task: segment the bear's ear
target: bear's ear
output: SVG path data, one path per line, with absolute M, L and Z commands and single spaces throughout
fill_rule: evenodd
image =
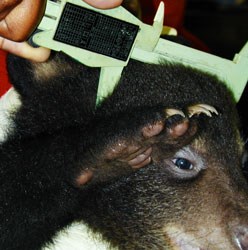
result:
M 27 97 L 27 98 L 33 95 L 33 71 L 32 67 L 31 62 L 25 59 L 16 56 L 11 54 L 9 54 L 7 58 L 7 69 L 10 83 L 12 84 L 21 97 Z

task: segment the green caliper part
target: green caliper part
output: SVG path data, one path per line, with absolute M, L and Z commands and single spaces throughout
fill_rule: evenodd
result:
M 49 48 L 56 51 L 62 51 L 83 64 L 92 67 L 101 67 L 97 96 L 96 106 L 99 106 L 103 100 L 111 94 L 118 83 L 122 73 L 123 68 L 127 65 L 130 58 L 147 63 L 153 63 L 158 64 L 162 60 L 175 63 L 180 63 L 215 75 L 225 83 L 233 93 L 236 101 L 238 101 L 245 87 L 248 80 L 248 41 L 239 54 L 235 55 L 233 61 L 194 49 L 160 38 L 161 32 L 166 30 L 166 33 L 170 35 L 176 35 L 177 33 L 175 29 L 168 27 L 163 27 L 164 15 L 164 5 L 162 1 L 154 18 L 153 26 L 149 25 L 143 23 L 121 6 L 114 9 L 106 10 L 95 9 L 81 0 L 63 0 L 58 2 L 48 1 L 45 14 L 38 28 L 41 32 L 35 33 L 33 40 L 37 45 Z

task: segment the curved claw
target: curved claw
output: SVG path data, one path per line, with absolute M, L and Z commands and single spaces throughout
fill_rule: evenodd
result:
M 216 109 L 214 107 L 207 104 L 195 104 L 197 105 L 189 106 L 187 109 L 189 118 L 190 118 L 195 115 L 201 115 L 199 114 L 203 113 L 208 116 L 211 117 L 212 117 L 212 113 L 216 114 L 217 116 L 218 114 L 218 113 Z
M 167 109 L 165 109 L 166 117 L 166 119 L 170 117 L 175 115 L 179 115 L 185 118 L 186 117 L 184 113 L 180 110 L 171 108 Z

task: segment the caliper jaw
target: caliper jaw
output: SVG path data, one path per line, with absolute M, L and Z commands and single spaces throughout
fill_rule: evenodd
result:
M 239 54 L 236 54 L 233 61 L 229 60 L 194 49 L 163 39 L 159 38 L 163 29 L 164 9 L 164 5 L 161 1 L 152 26 L 143 23 L 121 6 L 117 8 L 108 10 L 102 10 L 96 9 L 81 0 L 61 0 L 59 3 L 48 0 L 47 7 L 44 16 L 38 28 L 43 32 L 36 33 L 33 37 L 33 41 L 40 46 L 46 47 L 56 51 L 62 51 L 83 64 L 92 67 L 101 67 L 97 97 L 96 106 L 100 105 L 103 100 L 111 94 L 118 83 L 123 69 L 127 64 L 130 58 L 144 62 L 158 64 L 163 60 L 174 63 L 180 63 L 215 75 L 221 79 L 232 90 L 235 100 L 238 101 L 245 87 L 248 80 L 248 41 Z M 167 35 L 176 35 L 176 30 L 166 26 Z
M 83 64 L 92 67 L 101 67 L 101 72 L 96 102 L 98 106 L 103 99 L 112 94 L 113 91 L 120 78 L 123 69 L 127 64 L 132 54 L 134 47 L 148 51 L 153 51 L 158 41 L 163 28 L 163 23 L 164 5 L 162 2 L 155 17 L 153 26 L 147 25 L 143 23 L 121 6 L 117 8 L 108 10 L 97 10 L 97 13 L 94 8 L 81 0 L 62 0 L 60 3 L 48 2 L 44 18 L 38 28 L 43 31 L 34 35 L 33 42 L 41 46 L 49 48 L 56 51 L 62 51 Z M 170 32 L 176 32 L 172 28 Z

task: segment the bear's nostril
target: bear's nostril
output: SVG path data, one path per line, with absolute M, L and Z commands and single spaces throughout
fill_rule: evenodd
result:
M 241 250 L 248 250 L 248 226 L 239 226 L 234 229 L 235 239 L 238 245 Z

